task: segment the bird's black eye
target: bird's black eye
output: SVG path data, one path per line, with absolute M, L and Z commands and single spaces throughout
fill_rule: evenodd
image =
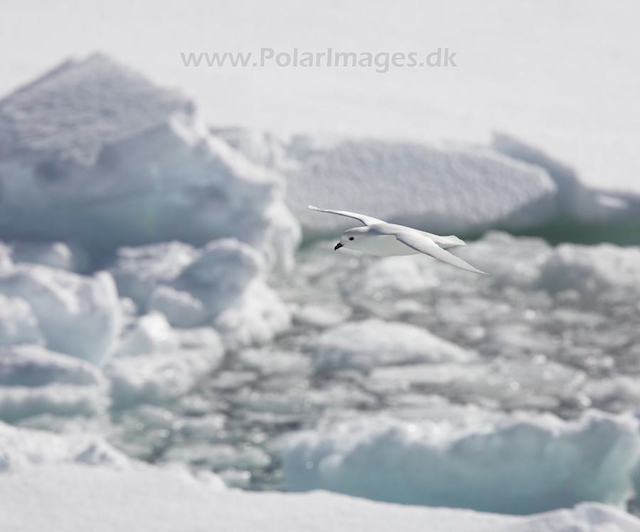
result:
M 354 240 L 354 237 L 349 237 L 349 240 L 352 241 Z

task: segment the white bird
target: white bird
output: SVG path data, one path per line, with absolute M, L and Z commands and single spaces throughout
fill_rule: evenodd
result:
M 460 258 L 448 252 L 445 248 L 465 245 L 464 241 L 455 236 L 440 236 L 397 224 L 391 224 L 370 216 L 345 211 L 322 209 L 309 205 L 308 209 L 352 218 L 361 222 L 364 226 L 347 230 L 343 233 L 340 241 L 333 249 L 347 248 L 354 249 L 369 254 L 382 257 L 391 256 L 409 255 L 422 253 L 448 264 L 470 272 L 486 275 L 486 273 L 472 266 Z

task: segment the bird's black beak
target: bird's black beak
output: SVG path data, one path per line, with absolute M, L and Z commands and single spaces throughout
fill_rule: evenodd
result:
M 344 246 L 343 245 L 342 243 L 338 243 L 334 248 L 334 250 L 337 250 Z

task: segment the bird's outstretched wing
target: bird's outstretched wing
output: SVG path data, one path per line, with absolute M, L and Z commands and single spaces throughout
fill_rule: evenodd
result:
M 386 223 L 383 221 L 373 217 L 352 212 L 318 208 L 314 206 L 309 205 L 308 209 L 320 212 L 334 214 L 355 219 L 359 221 L 366 226 L 368 226 L 379 223 Z
M 435 242 L 426 236 L 419 233 L 408 232 L 399 232 L 395 235 L 398 241 L 417 251 L 428 255 L 436 259 L 451 265 L 470 272 L 486 275 L 487 274 L 465 262 L 465 261 L 438 246 Z

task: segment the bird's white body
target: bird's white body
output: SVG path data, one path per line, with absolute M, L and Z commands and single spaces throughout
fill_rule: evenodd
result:
M 309 209 L 353 218 L 363 223 L 365 227 L 358 227 L 345 231 L 335 249 L 345 248 L 357 250 L 371 255 L 384 257 L 410 255 L 422 253 L 461 269 L 480 274 L 486 274 L 445 250 L 451 247 L 465 245 L 464 241 L 455 236 L 440 236 L 397 224 L 391 224 L 369 216 L 350 212 L 316 208 L 310 205 Z
M 382 257 L 399 256 L 419 254 L 419 252 L 399 242 L 394 236 L 382 235 L 378 236 L 372 235 L 371 236 L 360 239 L 345 247 L 353 249 L 372 255 Z

